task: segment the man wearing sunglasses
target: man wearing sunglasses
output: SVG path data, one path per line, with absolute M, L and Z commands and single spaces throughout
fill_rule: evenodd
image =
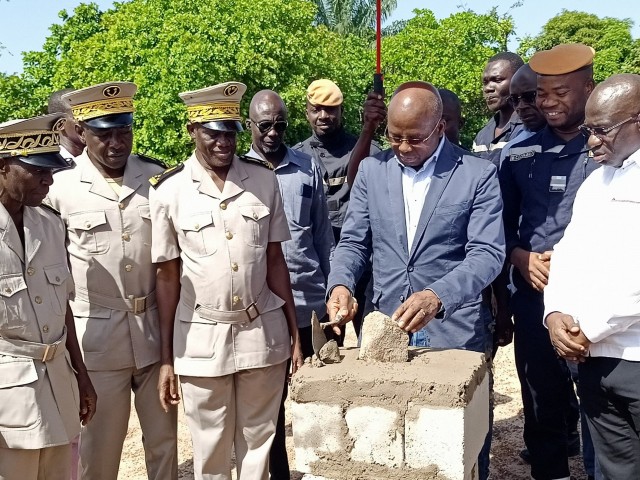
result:
M 321 169 L 335 242 L 339 241 L 350 197 L 350 186 L 347 180 L 349 161 L 352 152 L 359 138 L 346 131 L 343 122 L 343 93 L 333 81 L 326 79 L 320 79 L 311 83 L 307 89 L 306 116 L 313 132 L 311 137 L 292 147 L 311 156 Z M 366 291 L 370 281 L 370 268 L 366 268 L 356 290 L 356 298 L 362 307 L 366 304 Z M 364 308 L 362 308 L 353 322 L 356 334 L 359 334 Z M 366 150 L 372 155 L 381 151 L 375 143 L 370 143 Z
M 252 146 L 247 156 L 265 160 L 273 166 L 278 182 L 292 239 L 282 243 L 282 248 L 289 271 L 302 353 L 305 358 L 313 355 L 311 327 L 311 317 L 314 310 L 320 319 L 326 315 L 325 298 L 327 279 L 330 267 L 330 257 L 334 242 L 322 180 L 320 168 L 312 158 L 304 153 L 287 147 L 283 142 L 287 125 L 288 113 L 284 102 L 276 92 L 264 90 L 255 94 L 249 107 L 249 118 L 246 123 L 252 134 Z M 285 382 L 276 431 L 270 454 L 269 472 L 271 480 L 289 480 L 290 474 L 286 446 L 285 417 L 284 405 L 288 391 L 288 382 Z
M 572 218 L 564 236 L 554 248 L 553 267 L 545 293 L 545 318 L 552 344 L 560 356 L 579 363 L 579 390 L 600 465 L 605 479 L 640 479 L 640 327 L 640 253 L 637 236 L 640 229 L 640 138 L 640 75 L 624 74 L 610 77 L 595 88 L 587 103 L 585 121 L 581 128 L 596 162 L 603 165 L 582 184 L 575 199 Z M 598 258 L 591 260 L 594 252 L 598 252 Z
M 523 64 L 521 57 L 511 52 L 501 52 L 490 58 L 482 74 L 482 91 L 488 109 L 493 115 L 482 129 L 477 133 L 472 146 L 472 152 L 478 155 L 491 160 L 497 168 L 500 156 L 500 151 L 509 140 L 517 135 L 522 130 L 522 125 L 509 100 L 509 90 L 512 77 Z
M 130 415 L 132 391 L 135 396 L 135 405 L 144 439 L 148 479 L 177 479 L 177 408 L 165 415 L 157 399 L 157 387 L 160 369 L 160 333 L 155 291 L 156 285 L 155 268 L 151 260 L 151 233 L 148 178 L 165 170 L 157 161 L 131 153 L 133 142 L 133 98 L 138 86 L 129 82 L 110 82 L 70 92 L 62 97 L 73 113 L 76 130 L 86 147 L 83 153 L 75 159 L 75 168 L 57 173 L 48 197 L 50 204 L 60 212 L 67 228 L 67 246 L 72 275 L 76 285 L 75 298 L 70 303 L 88 371 L 101 402 L 93 421 L 80 434 L 80 479 L 116 480 Z
M 495 165 L 471 155 L 445 138 L 441 98 L 436 88 L 427 82 L 414 81 L 400 85 L 389 103 L 387 137 L 391 145 L 391 151 L 363 160 L 356 176 L 341 239 L 335 250 L 330 272 L 327 308 L 332 321 L 340 311 L 343 321 L 350 321 L 357 307 L 352 297 L 356 282 L 371 255 L 373 259 L 374 307 L 393 318 L 403 330 L 412 334 L 411 345 L 440 348 L 459 348 L 485 353 L 491 348 L 490 325 L 492 321 L 489 303 L 483 301 L 482 292 L 497 276 L 504 261 L 504 240 L 501 216 L 502 205 Z M 484 479 L 488 476 L 488 449 L 479 476 Z
M 564 44 L 535 54 L 528 65 L 537 73 L 536 104 L 548 123 L 532 137 L 512 146 L 501 166 L 499 175 L 504 203 L 504 221 L 508 260 L 513 266 L 513 283 L 515 290 L 511 303 L 514 320 L 515 361 L 521 385 L 525 421 L 524 438 L 531 462 L 531 476 L 537 480 L 569 479 L 568 429 L 577 422 L 577 412 L 571 401 L 574 396 L 572 379 L 565 360 L 557 358 L 542 322 L 544 307 L 544 290 L 548 280 L 553 247 L 563 235 L 571 216 L 573 202 L 577 189 L 597 165 L 587 154 L 585 140 L 578 128 L 583 122 L 586 102 L 593 89 L 593 48 L 580 44 Z

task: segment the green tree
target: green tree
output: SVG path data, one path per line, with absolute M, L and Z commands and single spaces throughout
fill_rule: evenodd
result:
M 552 18 L 544 25 L 540 34 L 534 37 L 524 37 L 518 50 L 524 57 L 529 57 L 537 51 L 551 48 L 561 43 L 579 42 L 593 47 L 596 51 L 596 56 L 594 62 L 594 74 L 596 81 L 601 81 L 615 73 L 640 73 L 640 40 L 634 40 L 630 32 L 634 22 L 630 19 L 600 18 L 595 15 L 583 12 L 563 10 L 560 14 Z
M 328 28 L 342 34 L 352 34 L 370 37 L 373 33 L 375 27 L 376 17 L 376 0 L 313 0 L 317 7 L 316 22 L 319 25 L 324 25 Z M 397 0 L 382 0 L 382 19 L 385 21 L 397 6 Z
M 346 100 L 346 124 L 356 130 L 359 126 L 359 108 L 369 86 L 373 54 L 367 42 L 354 36 L 342 36 L 323 27 L 314 26 L 315 6 L 306 0 L 271 0 L 267 3 L 248 0 L 134 0 L 116 4 L 112 10 L 100 12 L 95 4 L 78 6 L 73 15 L 61 12 L 62 24 L 54 26 L 41 51 L 26 53 L 24 74 L 19 78 L 20 88 L 29 92 L 27 106 L 12 94 L 1 114 L 11 116 L 41 113 L 51 91 L 66 87 L 80 88 L 92 84 L 114 80 L 134 81 L 139 88 L 135 103 L 135 150 L 175 163 L 184 159 L 192 146 L 185 129 L 186 111 L 177 93 L 230 80 L 241 81 L 249 86 L 243 104 L 245 113 L 251 96 L 260 89 L 269 88 L 279 92 L 289 107 L 291 120 L 288 135 L 288 143 L 297 142 L 311 134 L 304 116 L 305 89 L 312 80 L 323 77 L 331 78 L 341 86 Z M 240 150 L 249 147 L 249 135 L 241 135 Z
M 471 11 L 460 12 L 438 21 L 430 10 L 416 10 L 416 16 L 409 20 L 404 29 L 396 34 L 383 38 L 382 57 L 387 92 L 393 91 L 400 83 L 411 80 L 423 80 L 428 81 L 439 87 L 447 88 L 453 91 L 460 97 L 467 123 L 462 133 L 463 144 L 470 145 L 473 138 L 483 125 L 487 117 L 487 109 L 481 93 L 481 80 L 482 72 L 488 58 L 497 52 L 506 50 L 507 39 L 513 32 L 513 23 L 510 16 L 497 14 L 496 10 L 492 9 L 488 13 L 478 14 Z

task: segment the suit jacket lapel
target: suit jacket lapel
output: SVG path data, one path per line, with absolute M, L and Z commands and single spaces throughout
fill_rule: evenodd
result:
M 404 203 L 404 199 L 402 185 L 402 171 L 400 166 L 394 156 L 387 161 L 387 179 L 392 221 L 394 222 L 396 232 L 399 243 L 406 259 L 408 256 L 408 251 Z
M 444 191 L 459 160 L 450 143 L 446 141 L 436 161 L 435 168 L 419 221 L 410 252 L 410 260 L 415 254 L 416 248 L 422 240 L 423 235 L 430 220 L 433 215 L 436 206 Z

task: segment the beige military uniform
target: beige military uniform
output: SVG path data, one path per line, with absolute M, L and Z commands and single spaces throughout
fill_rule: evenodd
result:
M 158 317 L 155 302 L 155 268 L 151 261 L 151 230 L 148 197 L 148 178 L 164 170 L 158 165 L 130 155 L 118 195 L 89 159 L 86 151 L 77 157 L 75 168 L 57 173 L 47 201 L 61 213 L 67 228 L 67 246 L 72 273 L 76 284 L 75 298 L 71 303 L 84 360 L 100 401 L 96 415 L 81 435 L 81 463 L 82 479 L 116 479 L 129 417 L 131 389 L 136 393 L 135 402 L 143 433 L 149 477 L 154 479 L 177 478 L 176 437 L 176 411 L 165 415 L 160 406 L 157 395 L 157 382 L 160 358 Z
M 290 336 L 282 307 L 284 302 L 267 288 L 267 243 L 287 241 L 290 237 L 275 174 L 262 166 L 233 158 L 222 193 L 194 155 L 186 161 L 182 170 L 166 178 L 150 194 L 153 235 L 152 256 L 155 263 L 181 258 L 181 290 L 175 318 L 174 339 L 175 370 L 180 376 L 186 413 L 194 443 L 194 471 L 197 479 L 230 479 L 231 446 L 235 443 L 239 477 L 254 480 L 268 477 L 268 457 L 282 392 L 286 361 L 290 356 Z
M 0 479 L 36 478 L 31 472 L 38 472 L 38 464 L 49 454 L 43 451 L 58 446 L 66 446 L 55 450 L 64 455 L 70 455 L 69 443 L 80 431 L 78 387 L 65 344 L 66 339 L 65 316 L 69 296 L 73 289 L 73 283 L 68 269 L 64 241 L 64 227 L 59 217 L 43 207 L 24 207 L 24 222 L 25 242 L 23 247 L 16 227 L 6 209 L 0 205 Z M 68 475 L 69 457 L 53 463 Z M 16 458 L 11 451 L 4 449 L 21 449 L 29 451 Z M 59 478 L 56 472 L 47 478 Z M 3 476 L 4 471 L 12 472 L 7 476 Z

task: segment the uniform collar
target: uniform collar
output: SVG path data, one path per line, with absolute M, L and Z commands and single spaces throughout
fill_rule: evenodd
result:
M 235 154 L 227 175 L 222 192 L 218 188 L 209 174 L 197 158 L 194 151 L 187 162 L 190 164 L 192 180 L 198 184 L 198 191 L 211 197 L 223 201 L 236 196 L 245 191 L 243 183 L 249 176 L 242 162 Z
M 285 145 L 286 153 L 283 159 L 277 167 L 274 168 L 277 170 L 290 164 L 288 163 L 293 163 L 300 167 L 302 167 L 304 164 L 302 160 L 296 151 Z M 258 153 L 257 153 L 252 144 L 250 149 L 247 153 L 246 156 L 262 160 L 266 160 Z
M 86 148 L 81 155 L 76 158 L 76 163 L 80 171 L 80 178 L 81 182 L 90 183 L 89 191 L 113 201 L 122 201 L 135 192 L 142 184 L 141 180 L 142 170 L 132 168 L 131 163 L 131 155 L 129 158 L 125 167 L 121 191 L 119 197 L 103 176 L 95 166 L 88 156 Z

